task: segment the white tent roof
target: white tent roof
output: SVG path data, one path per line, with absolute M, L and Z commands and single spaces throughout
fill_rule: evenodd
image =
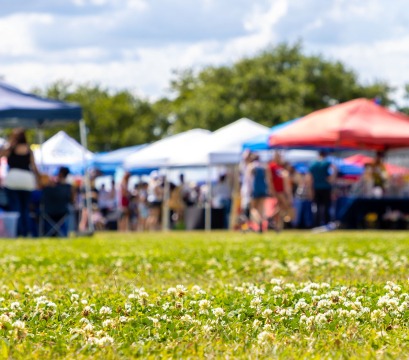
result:
M 67 135 L 64 131 L 61 131 L 43 143 L 39 148 L 34 151 L 35 164 L 47 166 L 71 166 L 80 164 L 84 162 L 84 155 L 86 160 L 90 160 L 94 154 L 87 150 L 74 139 Z
M 195 151 L 197 148 L 197 144 L 201 144 L 206 138 L 210 136 L 211 132 L 207 130 L 199 129 L 194 129 L 165 138 L 145 147 L 139 151 L 126 157 L 123 164 L 126 170 L 131 170 L 147 168 L 157 168 L 170 166 L 174 158 L 181 158 L 185 155 Z
M 173 158 L 172 166 L 195 166 L 218 165 L 236 164 L 240 162 L 242 150 L 242 144 L 255 136 L 264 135 L 269 133 L 269 128 L 246 118 L 242 118 L 228 125 L 223 127 L 211 134 L 211 136 L 196 144 L 195 148 L 191 151 L 178 158 Z

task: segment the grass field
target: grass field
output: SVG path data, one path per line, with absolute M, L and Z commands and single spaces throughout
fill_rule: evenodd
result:
M 409 358 L 409 235 L 404 232 L 340 232 L 321 233 L 291 232 L 261 234 L 217 233 L 98 234 L 93 237 L 68 240 L 0 240 L 0 358 L 20 359 L 93 358 L 97 359 L 156 358 L 267 358 L 297 359 L 304 358 Z

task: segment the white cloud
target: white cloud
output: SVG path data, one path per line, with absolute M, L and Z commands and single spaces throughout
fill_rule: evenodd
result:
M 41 25 L 53 23 L 53 17 L 45 14 L 17 14 L 6 17 L 0 19 L 0 34 L 3 34 L 0 38 L 0 55 L 9 56 L 23 56 L 32 54 L 36 52 L 35 40 L 32 33 L 32 28 Z
M 51 82 L 62 78 L 79 82 L 90 81 L 114 88 L 131 88 L 151 96 L 158 96 L 164 93 L 170 81 L 172 70 L 189 67 L 199 68 L 211 64 L 225 64 L 245 56 L 250 56 L 269 45 L 284 41 L 293 42 L 302 38 L 306 52 L 313 52 L 342 61 L 357 71 L 363 81 L 384 79 L 398 85 L 409 80 L 406 76 L 407 60 L 409 56 L 409 17 L 406 0 L 395 0 L 389 3 L 382 0 L 305 0 L 301 1 L 279 0 L 235 0 L 234 4 L 229 0 L 163 0 L 159 1 L 137 0 L 72 0 L 59 6 L 57 0 L 43 0 L 37 9 L 33 1 L 26 13 L 16 12 L 17 6 L 9 4 L 5 16 L 0 16 L 0 33 L 8 36 L 0 36 L 0 75 L 5 75 L 7 80 L 27 90 L 35 86 L 44 87 Z

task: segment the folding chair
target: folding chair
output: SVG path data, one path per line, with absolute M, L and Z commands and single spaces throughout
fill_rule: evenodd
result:
M 42 199 L 40 213 L 40 226 L 39 235 L 46 237 L 68 237 L 68 223 L 70 215 L 70 208 L 72 200 L 71 186 L 68 184 L 57 184 L 53 186 L 48 186 L 43 189 Z

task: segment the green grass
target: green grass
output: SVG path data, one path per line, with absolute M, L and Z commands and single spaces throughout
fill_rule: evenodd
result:
M 88 238 L 64 240 L 0 240 L 0 358 L 19 359 L 93 358 L 97 359 L 158 358 L 278 358 L 286 359 L 345 358 L 409 358 L 409 238 L 406 232 L 333 232 L 321 234 L 290 232 L 261 234 L 180 232 L 173 233 L 131 234 L 104 233 Z

